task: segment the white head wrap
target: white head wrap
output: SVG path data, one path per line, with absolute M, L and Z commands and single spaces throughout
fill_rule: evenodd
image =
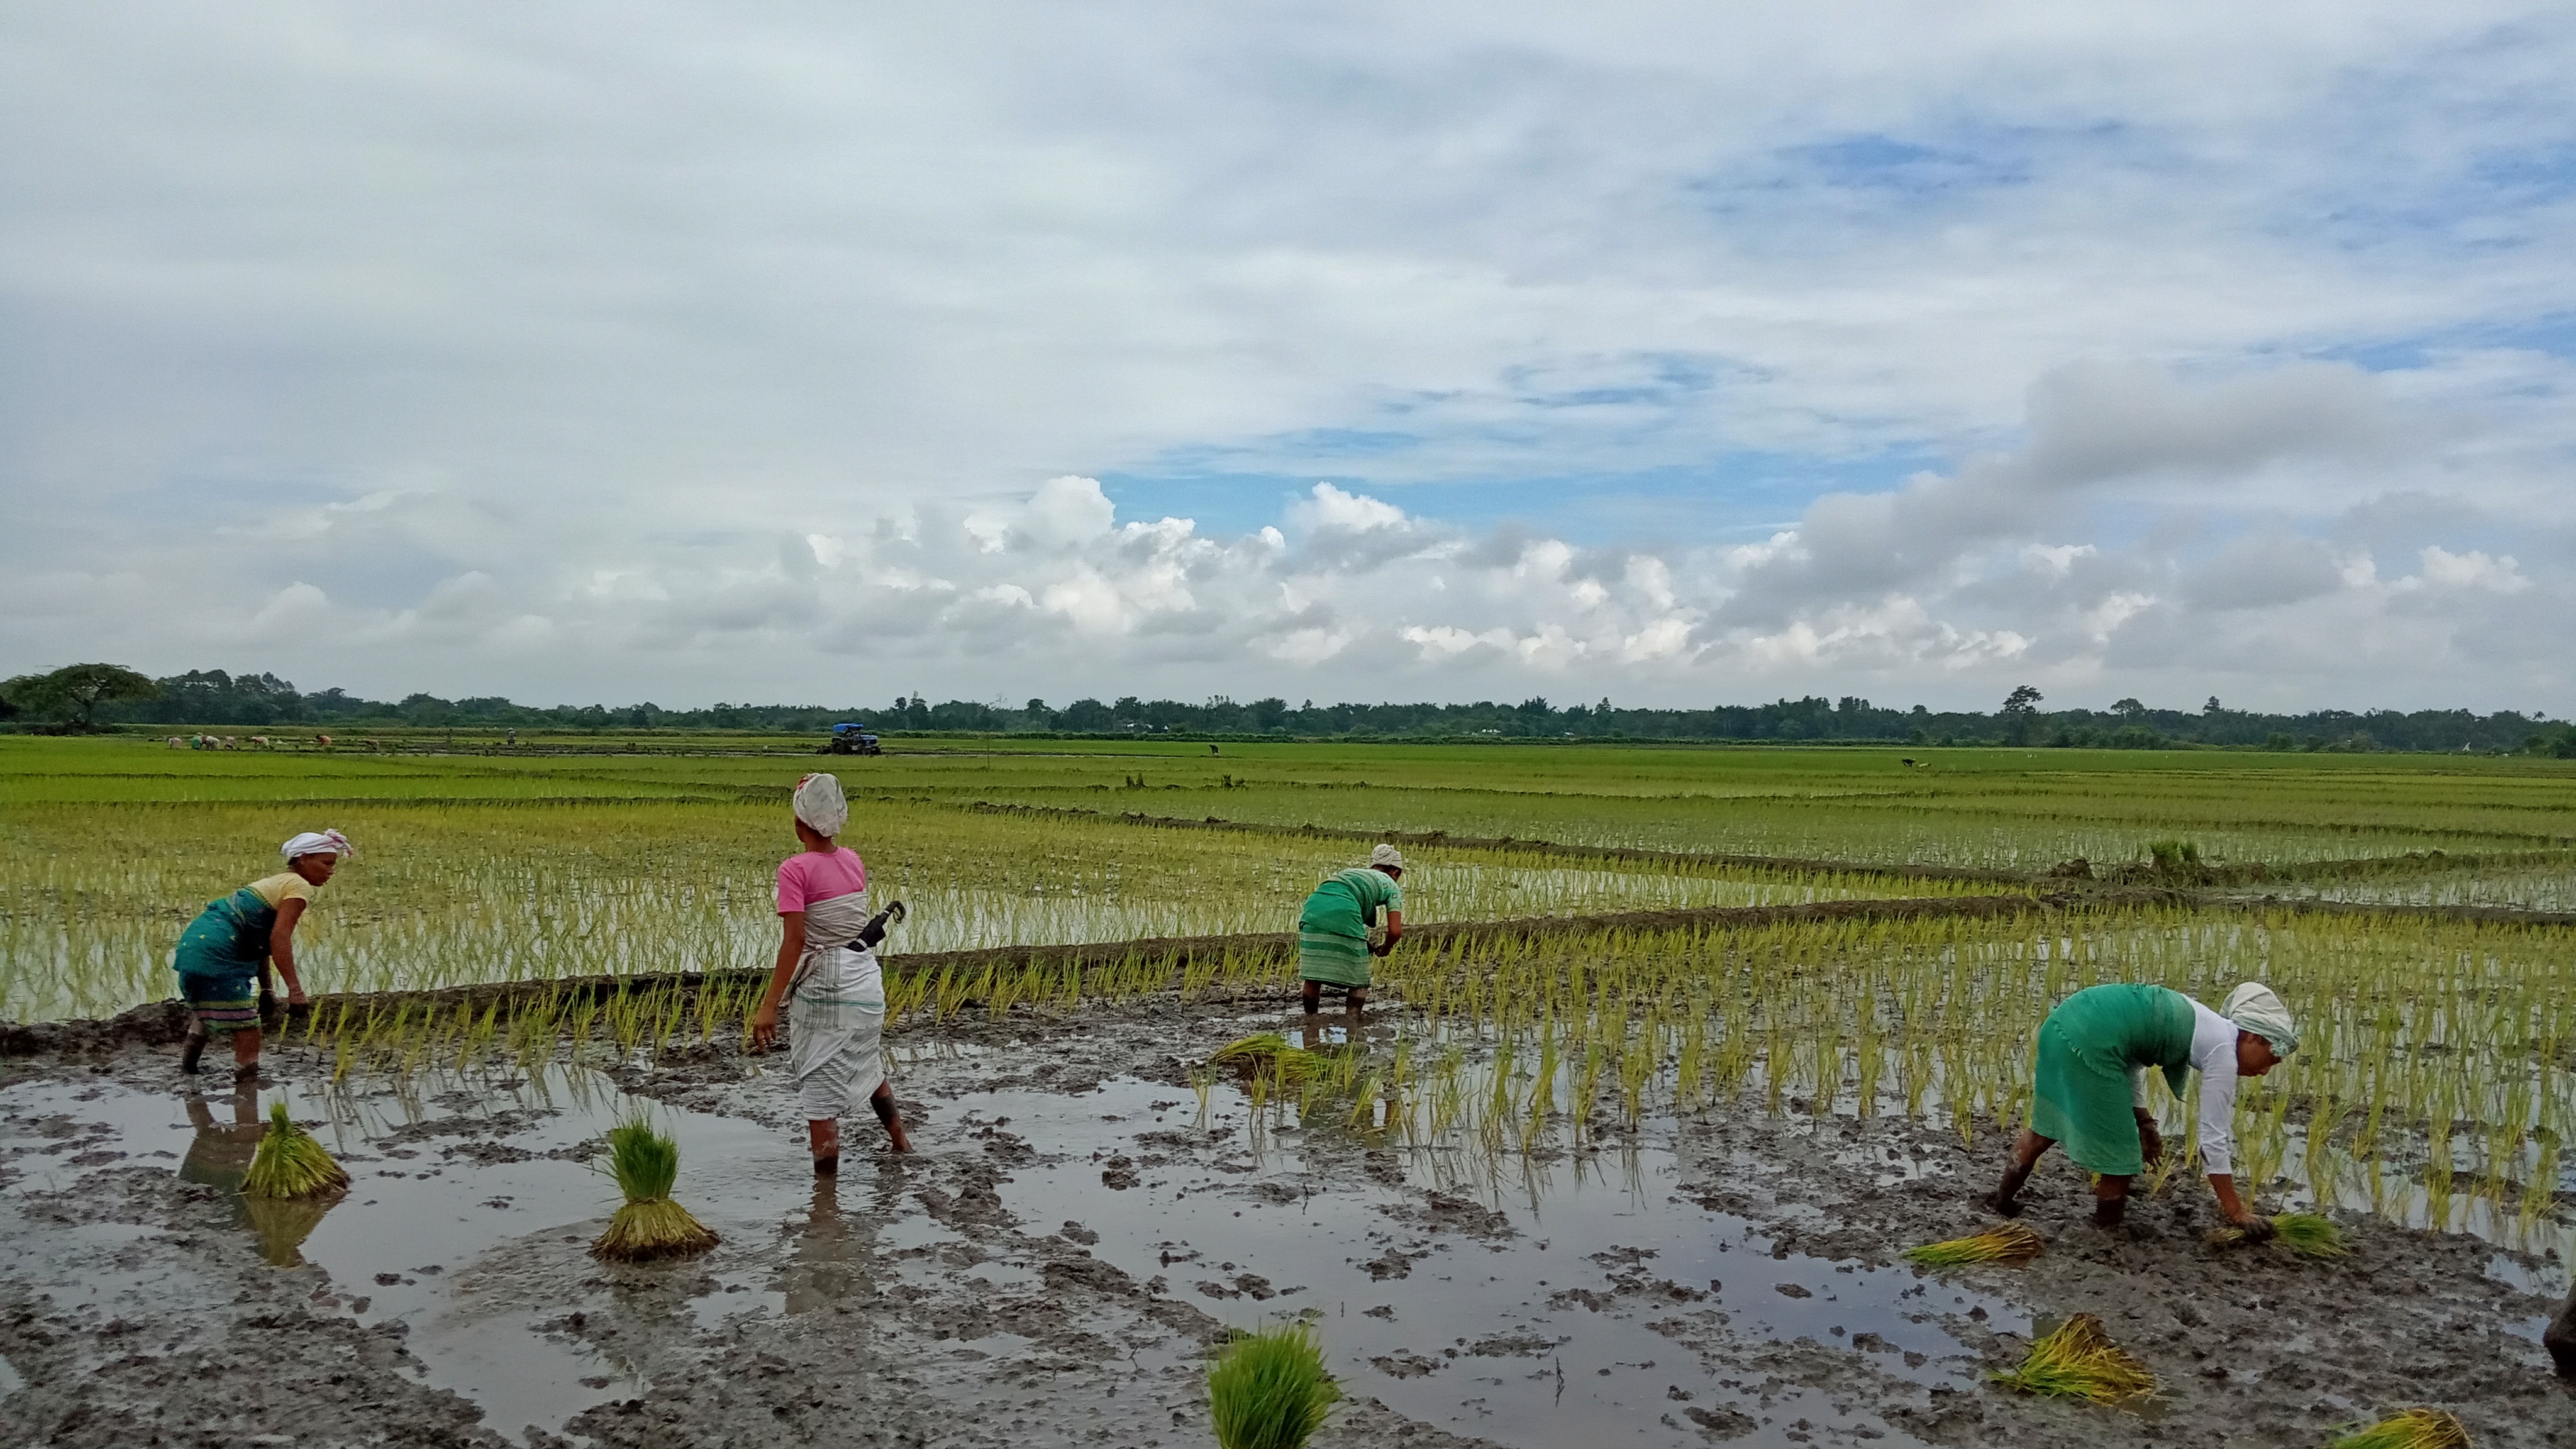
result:
M 1371 867 L 1387 866 L 1399 869 L 1406 869 L 1406 861 L 1399 851 L 1390 844 L 1381 843 L 1373 847 L 1370 859 Z
M 2242 1029 L 2263 1037 L 2272 1044 L 2277 1055 L 2285 1057 L 2295 1051 L 2299 1038 L 2290 1014 L 2281 999 L 2269 987 L 2257 982 L 2247 982 L 2230 991 L 2219 1012 Z
M 303 832 L 286 841 L 280 848 L 281 853 L 290 863 L 303 855 L 329 853 L 352 858 L 357 853 L 353 844 L 338 829 L 327 829 L 321 832 Z
M 822 837 L 837 837 L 847 825 L 849 811 L 840 782 L 833 774 L 820 773 L 803 776 L 794 792 L 793 802 L 794 816 Z

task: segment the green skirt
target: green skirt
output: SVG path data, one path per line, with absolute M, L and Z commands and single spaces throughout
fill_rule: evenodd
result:
M 2194 1016 L 2189 999 L 2165 987 L 2109 983 L 2080 990 L 2057 1005 L 2036 1035 L 2031 1130 L 2062 1145 L 2070 1158 L 2090 1171 L 2108 1176 L 2130 1176 L 2143 1170 L 2144 1162 L 2128 1074 L 2132 1067 L 2162 1068 L 2176 1094 L 2181 1093 L 2188 1071 Z
M 1299 973 L 1300 979 L 1350 988 L 1366 988 L 1370 983 L 1370 957 L 1368 941 L 1364 938 L 1312 930 L 1301 930 L 1299 937 Z

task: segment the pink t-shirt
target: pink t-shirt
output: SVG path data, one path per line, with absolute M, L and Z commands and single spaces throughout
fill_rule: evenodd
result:
M 866 885 L 865 866 L 856 852 L 840 847 L 828 855 L 805 850 L 783 861 L 777 873 L 777 909 L 780 914 L 804 911 L 809 905 L 864 890 Z

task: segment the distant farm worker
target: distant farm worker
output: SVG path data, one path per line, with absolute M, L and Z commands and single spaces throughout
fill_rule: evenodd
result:
M 777 909 L 784 931 L 771 980 L 751 1021 L 752 1045 L 764 1051 L 776 1041 L 782 1004 L 792 998 L 789 1054 L 817 1174 L 836 1174 L 840 1152 L 840 1119 L 864 1099 L 885 1127 L 895 1152 L 909 1153 L 909 1141 L 883 1070 L 881 1035 L 887 1006 L 880 964 L 872 949 L 893 909 L 872 919 L 866 911 L 866 868 L 856 852 L 836 845 L 850 813 L 840 783 L 832 774 L 811 774 L 800 779 L 793 796 L 794 827 L 805 849 L 782 863 L 777 872 Z
M 2263 1076 L 2295 1049 L 2299 1038 L 2289 1012 L 2271 988 L 2250 981 L 2234 989 L 2216 1012 L 2177 991 L 2146 984 L 2105 984 L 2082 989 L 2058 1004 L 2036 1034 L 2033 1108 L 2001 1182 L 1986 1204 L 2006 1217 L 2019 1214 L 2017 1197 L 2042 1153 L 2061 1142 L 2074 1162 L 2098 1175 L 2094 1222 L 2106 1228 L 2120 1225 L 2131 1181 L 2145 1165 L 2160 1162 L 2165 1148 L 2148 1106 L 2146 1072 L 2159 1067 L 2178 1097 L 2191 1070 L 2200 1072 L 2197 1107 L 2202 1165 L 2225 1218 L 2257 1240 L 2273 1235 L 2272 1225 L 2237 1194 L 2232 1175 L 2232 1120 L 2240 1079 Z
M 183 995 L 193 1019 L 182 1057 L 182 1070 L 196 1074 L 205 1048 L 216 1034 L 230 1038 L 238 1077 L 256 1077 L 261 1049 L 263 1008 L 274 1000 L 270 966 L 286 980 L 289 1013 L 300 1015 L 310 1007 L 292 948 L 295 929 L 344 855 L 355 855 L 354 847 L 339 830 L 300 833 L 279 847 L 288 868 L 211 902 L 182 935 L 173 957 Z
M 1402 935 L 1402 892 L 1399 884 L 1407 863 L 1392 844 L 1375 845 L 1368 866 L 1344 869 L 1320 882 L 1305 902 L 1299 920 L 1299 972 L 1303 985 L 1303 1006 L 1308 1015 L 1318 1011 L 1322 986 L 1331 985 L 1343 989 L 1347 1009 L 1356 1013 L 1365 1006 L 1371 978 L 1369 957 L 1388 955 Z M 1380 944 L 1370 944 L 1371 925 L 1383 910 L 1385 934 Z

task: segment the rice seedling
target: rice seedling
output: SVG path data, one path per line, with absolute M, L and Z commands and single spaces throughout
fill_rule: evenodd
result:
M 1207 1374 L 1213 1430 L 1220 1449 L 1301 1449 L 1321 1427 L 1332 1405 L 1342 1397 L 1338 1386 L 1323 1362 L 1319 1341 L 1310 1324 L 1284 1323 L 1236 1338 L 1222 1350 Z
M 2292 1212 L 2272 1216 L 2269 1220 L 2275 1229 L 2277 1241 L 2298 1257 L 2316 1259 L 2348 1256 L 2352 1249 L 2341 1229 L 2330 1219 L 2319 1213 Z M 2230 1225 L 2215 1229 L 2206 1236 L 2212 1246 L 2236 1246 L 2249 1240 L 2245 1229 Z
M 1264 1032 L 1244 1037 L 1223 1047 L 1208 1059 L 1211 1066 L 1224 1065 L 1246 1078 L 1267 1075 L 1281 1084 L 1304 1080 L 1317 1070 L 1316 1054 L 1288 1044 L 1280 1033 Z
M 624 1261 L 639 1261 L 698 1253 L 714 1246 L 720 1240 L 670 1197 L 678 1166 L 678 1145 L 669 1137 L 654 1130 L 649 1122 L 638 1118 L 611 1128 L 606 1135 L 611 1172 L 625 1200 L 590 1251 L 597 1258 Z
M 2029 1227 L 2018 1223 L 2006 1223 L 1977 1234 L 1909 1248 L 1901 1256 L 1922 1265 L 1938 1267 L 1990 1263 L 2024 1263 L 2041 1254 L 2046 1240 Z
M 2333 1440 L 2330 1449 L 2470 1449 L 2472 1441 L 2463 1424 L 2450 1412 L 2420 1407 L 2412 1408 Z
M 348 1175 L 320 1144 L 291 1120 L 286 1103 L 280 1101 L 272 1105 L 269 1129 L 260 1142 L 243 1182 L 244 1195 L 251 1198 L 299 1199 L 339 1192 L 349 1185 Z
M 2033 1343 L 2022 1365 L 1992 1374 L 1993 1380 L 2011 1388 L 2042 1396 L 2080 1398 L 2100 1404 L 2116 1404 L 2153 1395 L 2160 1385 L 2145 1366 L 2110 1340 L 2097 1316 L 2079 1313 Z

